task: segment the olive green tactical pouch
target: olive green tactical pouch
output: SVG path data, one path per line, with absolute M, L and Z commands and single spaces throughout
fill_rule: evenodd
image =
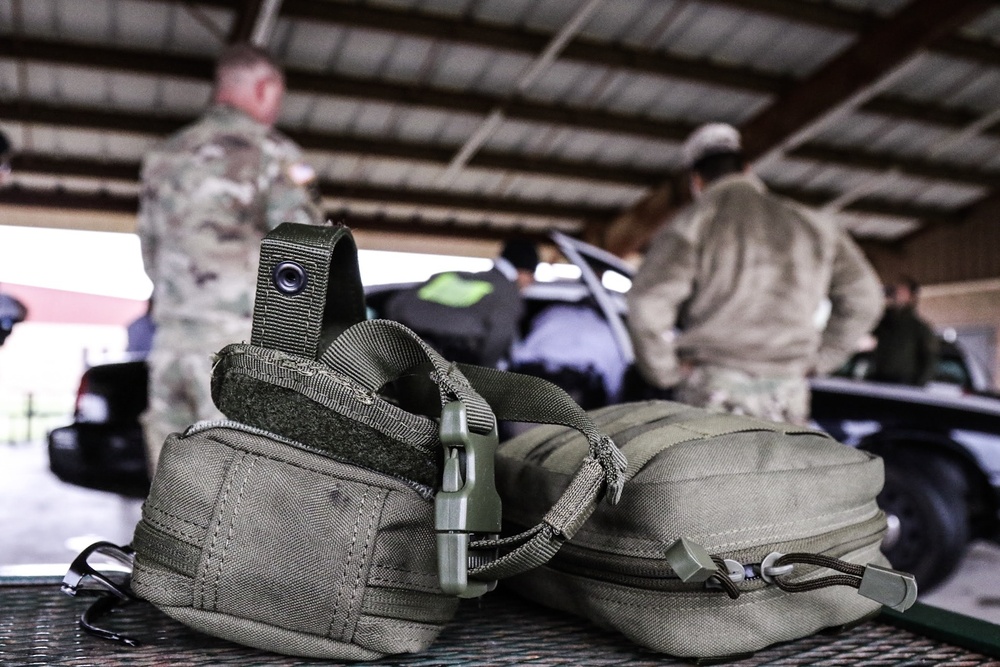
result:
M 212 380 L 213 399 L 229 420 L 197 424 L 167 438 L 133 543 L 136 553 L 132 590 L 171 616 L 202 632 L 277 653 L 342 660 L 365 660 L 427 648 L 455 612 L 458 598 L 483 595 L 498 579 L 544 563 L 594 508 L 607 488 L 617 497 L 625 461 L 564 393 L 534 379 L 470 367 L 480 390 L 401 324 L 366 320 L 353 240 L 347 229 L 283 225 L 269 235 L 263 243 L 251 342 L 229 345 L 219 353 Z M 581 457 L 580 470 L 564 498 L 539 523 L 521 535 L 499 540 L 502 514 L 492 475 L 497 433 L 494 411 L 508 418 L 568 424 L 583 431 L 593 456 Z M 431 387 L 435 405 L 427 414 L 404 409 L 399 396 L 390 401 L 380 390 L 419 367 L 424 387 Z M 523 406 L 510 395 L 538 397 Z
M 875 500 L 883 482 L 882 460 L 872 455 L 840 444 L 820 432 L 656 401 L 608 407 L 589 413 L 597 426 L 615 440 L 629 461 L 621 503 L 599 507 L 548 565 L 511 579 L 506 585 L 534 601 L 586 617 L 603 627 L 619 631 L 643 646 L 676 656 L 706 658 L 747 654 L 772 644 L 858 621 L 887 605 L 901 610 L 913 603 L 917 592 L 912 576 L 890 570 L 879 549 L 887 523 Z M 497 461 L 497 486 L 504 500 L 504 520 L 530 526 L 562 491 L 588 448 L 572 431 L 541 426 L 501 445 Z

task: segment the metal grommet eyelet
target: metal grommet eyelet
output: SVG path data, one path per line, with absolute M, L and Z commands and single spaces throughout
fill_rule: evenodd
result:
M 291 261 L 282 261 L 275 266 L 272 272 L 272 280 L 275 287 L 280 293 L 289 296 L 293 296 L 302 292 L 306 287 L 308 280 L 306 270 L 298 263 Z

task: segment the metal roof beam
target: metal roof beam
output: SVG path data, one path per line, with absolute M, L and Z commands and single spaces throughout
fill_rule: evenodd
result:
M 618 211 L 614 208 L 526 201 L 517 199 L 456 194 L 438 190 L 418 190 L 369 185 L 356 185 L 327 181 L 320 183 L 321 194 L 325 197 L 364 202 L 419 206 L 566 219 L 589 221 L 609 220 Z M 15 157 L 12 166 L 15 172 L 22 172 L 90 178 L 138 181 L 139 164 L 134 162 L 90 160 L 83 158 L 57 158 L 39 154 L 26 154 Z M 846 209 L 856 212 L 954 222 L 961 218 L 961 214 L 940 208 L 912 206 L 870 198 L 855 202 Z M 798 188 L 778 188 L 780 193 L 807 204 L 819 205 L 834 197 L 836 193 L 805 190 Z
M 843 31 L 862 33 L 875 28 L 882 19 L 880 15 L 874 12 L 849 8 L 828 3 L 803 2 L 799 0 L 700 0 L 710 4 L 719 4 L 762 14 L 766 14 L 793 21 Z M 991 41 L 963 36 L 949 36 L 935 43 L 930 49 L 935 52 L 992 66 L 1000 66 L 1000 46 Z
M 902 218 L 907 218 L 936 223 L 953 223 L 962 220 L 962 211 L 931 206 L 913 205 L 901 202 L 895 202 L 869 197 L 865 197 L 852 202 L 843 209 L 848 212 Z M 837 197 L 840 193 L 833 191 L 823 191 L 777 186 L 772 186 L 772 191 L 810 206 L 820 207 Z
M 788 153 L 788 157 L 815 161 L 834 166 L 881 172 L 897 172 L 908 176 L 987 187 L 992 187 L 1000 181 L 1000 171 L 987 171 L 926 159 L 898 157 L 894 155 L 847 149 L 814 143 L 808 143 Z
M 245 0 L 238 10 L 227 39 L 228 44 L 246 42 L 262 48 L 266 47 L 274 28 L 283 0 Z
M 543 51 L 552 37 L 551 33 L 424 12 L 342 3 L 316 2 L 312 0 L 284 0 L 282 17 L 404 34 L 534 55 Z M 688 59 L 650 50 L 578 37 L 565 46 L 560 57 L 593 65 L 625 68 L 650 74 L 688 79 L 708 84 L 772 94 L 785 89 L 793 82 L 789 79 L 746 67 L 723 65 L 705 60 Z
M 500 96 L 484 95 L 428 86 L 417 87 L 376 81 L 332 73 L 319 73 L 293 69 L 285 71 L 287 87 L 290 91 L 428 107 L 459 113 L 485 114 L 499 106 L 510 119 L 571 126 L 579 129 L 617 133 L 675 141 L 681 141 L 694 127 L 691 123 L 680 121 L 665 121 L 597 110 L 539 103 L 520 99 L 506 100 Z M 169 55 L 146 50 L 78 44 L 32 38 L 17 40 L 0 40 L 0 57 L 11 57 L 74 67 L 92 67 L 143 74 L 211 81 L 214 64 L 210 59 L 195 56 Z
M 343 222 L 353 229 L 378 232 L 497 241 L 505 240 L 512 234 L 524 235 L 541 242 L 548 242 L 547 237 L 543 233 L 517 225 L 503 227 L 453 222 L 433 222 L 416 217 L 406 218 L 357 214 L 337 209 L 330 209 L 325 212 L 327 217 L 334 222 Z M 48 189 L 24 188 L 14 186 L 0 190 L 0 206 L 5 205 L 98 211 L 113 213 L 136 213 L 138 209 L 138 196 L 114 194 L 103 192 L 79 192 L 62 189 Z
M 360 184 L 348 184 L 323 179 L 318 186 L 323 197 L 338 198 L 353 201 L 429 207 L 574 220 L 605 220 L 616 213 L 618 208 L 532 201 L 515 198 L 457 194 L 441 190 L 419 190 Z M 128 161 L 110 161 L 82 158 L 63 158 L 40 154 L 19 154 L 12 159 L 12 170 L 16 173 L 29 173 L 86 178 L 119 180 L 137 183 L 141 164 Z
M 301 0 L 284 0 L 282 15 L 290 18 L 422 36 L 428 38 L 533 54 L 543 47 L 552 35 L 423 12 Z M 793 79 L 706 61 L 693 61 L 649 50 L 578 39 L 567 45 L 562 57 L 609 67 L 618 67 L 721 86 L 772 94 L 776 94 L 795 86 Z M 800 0 L 705 0 L 827 27 L 864 32 L 883 21 L 878 15 L 825 4 L 805 3 Z M 879 98 L 866 105 L 867 110 L 911 120 L 961 126 L 965 122 L 948 119 L 948 109 Z M 1000 48 L 991 42 L 963 37 L 945 37 L 931 45 L 934 50 L 991 65 L 1000 65 Z M 437 106 L 435 102 L 409 97 L 425 94 L 423 89 L 405 95 L 398 87 L 389 93 L 396 101 Z M 470 103 L 466 110 L 486 114 L 497 100 L 475 101 L 474 96 L 464 93 L 460 97 Z M 197 0 L 197 4 L 232 9 L 240 5 L 233 0 Z M 674 129 L 663 135 L 648 127 L 640 130 L 670 139 L 683 139 L 683 132 Z M 568 116 L 587 112 L 564 110 L 562 123 L 568 123 Z M 540 112 L 542 117 L 524 119 L 547 121 L 545 112 Z M 163 2 L 178 2 L 182 0 L 159 0 Z
M 68 107 L 28 103 L 0 103 L 0 118 L 10 121 L 115 131 L 128 131 L 160 135 L 167 134 L 192 121 L 193 117 L 144 115 L 127 112 L 97 110 L 84 107 Z M 640 187 L 657 182 L 663 173 L 659 170 L 597 165 L 591 163 L 493 151 L 482 151 L 470 161 L 469 166 L 474 167 Z M 405 142 L 281 128 L 289 136 L 304 148 L 308 149 L 410 160 L 446 165 L 452 157 L 452 149 L 411 142 Z
M 922 102 L 920 103 L 896 96 L 883 95 L 873 99 L 859 107 L 859 111 L 897 118 L 901 120 L 922 123 L 929 125 L 959 129 L 966 127 L 977 120 L 981 114 L 973 110 Z M 1000 138 L 1000 124 L 983 129 L 983 134 Z
M 597 110 L 519 100 L 504 101 L 501 97 L 425 86 L 418 87 L 374 81 L 337 74 L 290 70 L 285 73 L 289 89 L 293 91 L 427 107 L 458 113 L 486 114 L 498 107 L 512 120 L 562 125 L 580 130 L 612 133 L 677 142 L 683 141 L 697 125 L 687 121 L 670 121 Z M 57 42 L 32 38 L 28 39 L 0 41 L 0 56 L 19 57 L 60 65 L 108 68 L 143 74 L 169 76 L 210 81 L 213 65 L 209 59 L 182 55 L 165 56 L 151 51 Z M 863 111 L 940 126 L 962 128 L 978 116 L 974 111 L 914 102 L 896 97 L 879 97 L 860 107 Z M 1000 125 L 985 130 L 986 134 L 1000 136 Z
M 26 122 L 114 131 L 129 131 L 159 135 L 168 134 L 194 119 L 187 116 L 155 116 L 81 108 L 32 104 L 27 106 L 14 103 L 0 103 L 0 117 L 9 121 Z M 928 160 L 904 159 L 887 155 L 864 153 L 815 144 L 807 144 L 793 152 L 790 156 L 853 168 L 883 171 L 894 169 L 911 176 L 991 187 L 1000 180 L 1000 175 Z M 607 178 L 612 182 L 641 186 L 661 181 L 666 177 L 662 171 L 623 172 L 617 168 L 584 167 L 574 162 L 538 160 L 534 158 L 491 152 L 485 152 L 472 161 L 473 166 L 594 180 Z M 451 150 L 425 147 L 420 145 L 362 139 L 324 133 L 288 131 L 306 148 L 432 162 L 443 165 L 450 158 Z M 58 173 L 60 161 L 72 172 L 74 159 L 47 162 L 46 171 Z M 105 174 L 99 162 L 87 165 L 109 178 L 118 178 L 121 173 Z M 19 160 L 34 159 L 38 157 L 22 156 Z

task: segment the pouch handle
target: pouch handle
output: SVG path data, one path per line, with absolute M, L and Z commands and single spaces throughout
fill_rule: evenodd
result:
M 398 322 L 386 320 L 371 320 L 354 325 L 334 341 L 321 355 L 320 362 L 335 372 L 353 379 L 371 392 L 375 392 L 416 365 L 431 364 L 431 376 L 441 403 L 440 438 L 445 451 L 445 462 L 441 488 L 435 496 L 435 527 L 437 544 L 439 584 L 445 593 L 462 597 L 477 597 L 494 588 L 496 581 L 469 581 L 469 545 L 474 534 L 496 536 L 500 534 L 502 515 L 501 500 L 495 488 L 494 462 L 498 441 L 495 417 L 487 402 L 477 393 L 455 364 L 448 362 L 411 330 Z
M 627 462 L 623 454 L 610 439 L 599 431 L 590 418 L 565 391 L 545 379 L 473 365 L 449 363 L 406 326 L 390 320 L 372 320 L 355 325 L 341 335 L 323 353 L 321 361 L 337 372 L 353 378 L 373 392 L 414 368 L 430 362 L 431 375 L 443 405 L 457 399 L 466 407 L 469 430 L 483 435 L 495 431 L 495 418 L 526 422 L 559 424 L 575 428 L 587 438 L 592 451 L 562 496 L 536 527 L 509 538 L 471 540 L 463 551 L 502 551 L 502 555 L 491 562 L 468 568 L 468 579 L 487 582 L 519 573 L 546 563 L 591 515 L 602 497 L 616 503 L 623 487 Z M 448 496 L 449 490 L 438 494 Z
M 564 390 L 542 378 L 464 364 L 458 364 L 463 373 L 493 409 L 498 419 L 536 423 L 558 424 L 574 428 L 587 438 L 591 451 L 560 498 L 537 525 L 517 535 L 497 540 L 476 540 L 469 545 L 472 550 L 500 550 L 502 555 L 492 561 L 470 569 L 469 577 L 478 581 L 506 578 L 542 565 L 552 558 L 565 542 L 569 541 L 595 510 L 602 497 L 613 505 L 618 501 L 624 484 L 627 465 L 625 456 L 609 437 L 601 433 L 588 415 Z
M 459 400 L 465 405 L 469 427 L 474 433 L 485 434 L 494 431 L 496 423 L 491 406 L 477 393 L 456 364 L 447 361 L 408 327 L 392 320 L 368 320 L 354 325 L 334 340 L 320 356 L 319 361 L 339 374 L 352 378 L 371 391 L 376 392 L 389 382 L 397 379 L 413 366 L 429 362 L 433 370 L 433 377 L 442 406 L 454 400 Z
M 470 552 L 479 552 L 476 564 L 467 571 L 471 581 L 486 582 L 515 575 L 541 565 L 548 561 L 591 515 L 602 498 L 613 504 L 619 499 L 625 480 L 627 464 L 625 456 L 609 438 L 600 432 L 589 416 L 564 390 L 542 378 L 466 364 L 455 364 L 475 391 L 486 400 L 498 419 L 569 426 L 583 433 L 590 446 L 590 453 L 563 494 L 538 525 L 517 535 L 500 539 L 478 539 L 469 541 L 467 547 Z M 413 376 L 437 376 L 436 370 L 424 363 L 406 369 Z M 412 356 L 371 383 L 376 384 L 398 374 L 405 364 L 421 360 Z M 420 395 L 406 397 L 416 404 L 428 405 L 429 396 Z M 426 382 L 412 390 L 427 389 Z
M 262 242 L 256 289 L 251 344 L 281 351 L 316 360 L 323 344 L 366 317 L 364 294 L 358 266 L 357 248 L 349 228 L 343 225 L 316 226 L 291 223 L 283 223 L 266 235 Z

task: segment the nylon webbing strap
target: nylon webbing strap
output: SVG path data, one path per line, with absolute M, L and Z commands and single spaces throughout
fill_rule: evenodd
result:
M 430 361 L 442 403 L 458 398 L 465 406 L 470 430 L 482 434 L 490 433 L 495 426 L 494 413 L 487 401 L 476 392 L 460 370 L 427 345 L 417 334 L 403 325 L 389 320 L 370 320 L 354 325 L 335 340 L 322 355 L 319 361 L 335 371 L 354 379 L 372 391 L 377 391 L 388 382 L 396 379 L 413 366 Z
M 576 429 L 585 436 L 590 446 L 591 456 L 601 464 L 607 483 L 607 492 L 610 500 L 615 503 L 621 492 L 626 465 L 626 458 L 610 439 L 599 431 L 591 419 L 567 393 L 557 386 L 541 378 L 466 364 L 457 364 L 465 376 L 493 409 L 498 419 L 535 423 L 558 424 Z
M 357 261 L 357 250 L 349 229 L 343 226 L 317 226 L 283 223 L 269 233 L 262 242 L 257 282 L 251 344 L 270 348 L 313 359 L 317 359 L 321 335 L 328 329 L 335 333 L 365 319 L 364 297 Z M 300 268 L 304 277 L 302 289 L 296 290 L 294 281 L 282 291 L 276 284 L 275 272 L 283 265 L 293 279 Z
M 592 456 L 585 459 L 564 493 L 539 524 L 520 534 L 500 540 L 479 540 L 472 543 L 472 549 L 500 549 L 505 553 L 490 563 L 470 569 L 469 576 L 479 580 L 491 580 L 508 577 L 537 567 L 549 561 L 594 512 L 603 492 L 611 502 L 617 502 L 623 485 L 627 463 L 624 455 L 609 438 L 601 433 L 587 414 L 560 387 L 540 378 L 471 365 L 458 364 L 475 389 L 488 401 L 499 419 L 537 423 L 559 424 L 576 429 L 588 439 Z

